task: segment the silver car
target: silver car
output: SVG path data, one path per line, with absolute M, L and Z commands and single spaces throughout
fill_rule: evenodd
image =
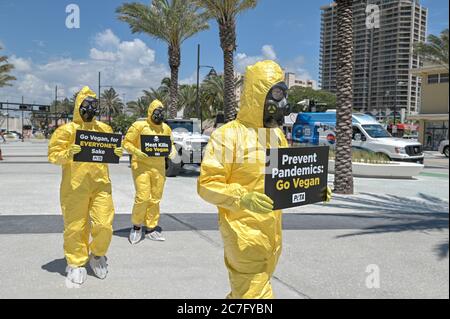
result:
M 449 140 L 444 140 L 440 143 L 439 147 L 439 151 L 440 153 L 445 155 L 448 159 L 449 155 Z

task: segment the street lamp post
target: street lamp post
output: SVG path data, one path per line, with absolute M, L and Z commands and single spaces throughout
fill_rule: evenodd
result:
M 196 108 L 198 116 L 200 120 L 200 133 L 202 133 L 203 125 L 203 119 L 202 112 L 199 101 L 199 95 L 200 75 L 200 69 L 203 68 L 207 68 L 211 69 L 207 77 L 212 76 L 216 76 L 217 74 L 214 68 L 215 67 L 204 65 L 200 65 L 200 44 L 198 44 L 197 57 L 197 77 L 196 98 Z
M 398 92 L 397 91 L 398 86 L 403 86 L 408 84 L 405 82 L 396 82 L 395 98 L 394 113 L 394 125 L 396 125 L 396 108 Z

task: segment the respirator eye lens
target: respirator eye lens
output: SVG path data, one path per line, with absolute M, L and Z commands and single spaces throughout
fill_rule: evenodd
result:
M 274 89 L 273 87 L 272 93 L 271 93 L 274 100 L 279 101 L 281 101 L 284 97 L 285 99 L 285 93 L 281 88 L 275 87 Z
M 81 103 L 81 107 L 85 108 L 89 108 L 96 109 L 98 108 L 98 101 L 97 99 L 87 98 Z

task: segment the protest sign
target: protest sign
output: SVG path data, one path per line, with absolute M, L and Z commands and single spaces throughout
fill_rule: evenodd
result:
M 326 192 L 327 183 L 329 147 L 302 147 L 298 148 L 289 148 L 267 149 L 267 158 L 265 182 L 265 194 L 271 198 L 274 202 L 274 209 L 281 209 L 306 205 L 318 202 L 324 201 Z
M 166 135 L 141 135 L 141 151 L 145 153 L 151 157 L 167 157 L 170 155 L 172 143 L 171 141 L 171 137 Z
M 74 162 L 81 162 L 106 163 L 116 164 L 119 163 L 120 158 L 114 154 L 114 149 L 120 147 L 122 142 L 122 135 L 118 134 L 105 133 L 90 131 L 77 130 L 75 144 L 80 145 L 82 151 L 74 156 Z

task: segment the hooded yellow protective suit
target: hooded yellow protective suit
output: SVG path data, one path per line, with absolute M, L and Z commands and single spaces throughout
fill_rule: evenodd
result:
M 85 86 L 77 95 L 72 122 L 59 127 L 53 134 L 48 147 L 48 158 L 51 163 L 62 166 L 62 180 L 60 188 L 60 199 L 64 222 L 64 250 L 68 265 L 74 267 L 84 266 L 88 262 L 90 252 L 96 256 L 105 256 L 109 247 L 112 237 L 112 225 L 114 216 L 111 183 L 107 164 L 74 162 L 69 149 L 71 145 L 75 143 L 76 130 L 84 130 L 108 133 L 112 133 L 111 127 L 101 122 L 94 120 L 89 123 L 83 121 L 79 112 L 80 105 L 86 97 L 96 97 L 96 94 Z M 90 235 L 93 241 L 89 244 Z
M 124 144 L 124 148 L 132 155 L 132 173 L 136 192 L 132 216 L 132 224 L 136 226 L 143 225 L 150 229 L 152 229 L 158 226 L 160 217 L 160 204 L 166 179 L 165 174 L 166 167 L 164 157 L 149 157 L 141 160 L 134 155 L 141 150 L 141 135 L 148 135 L 171 136 L 172 132 L 170 128 L 167 124 L 163 123 L 159 125 L 152 122 L 152 115 L 155 109 L 164 106 L 159 100 L 155 100 L 150 105 L 148 109 L 148 117 L 146 121 L 137 121 L 130 127 L 125 137 Z M 172 151 L 169 157 L 172 158 L 176 155 L 176 149 L 172 143 Z
M 274 298 L 270 281 L 281 253 L 282 231 L 281 211 L 273 211 L 267 214 L 260 214 L 241 208 L 241 197 L 250 192 L 264 193 L 264 175 L 266 148 L 288 147 L 288 143 L 281 129 L 264 129 L 263 118 L 265 99 L 272 86 L 284 80 L 284 74 L 279 65 L 272 61 L 263 61 L 247 68 L 245 76 L 245 85 L 241 100 L 241 106 L 237 119 L 216 130 L 212 135 L 205 154 L 198 183 L 198 193 L 206 201 L 217 206 L 219 211 L 219 227 L 223 239 L 225 263 L 229 273 L 231 292 L 227 298 L 239 299 Z

